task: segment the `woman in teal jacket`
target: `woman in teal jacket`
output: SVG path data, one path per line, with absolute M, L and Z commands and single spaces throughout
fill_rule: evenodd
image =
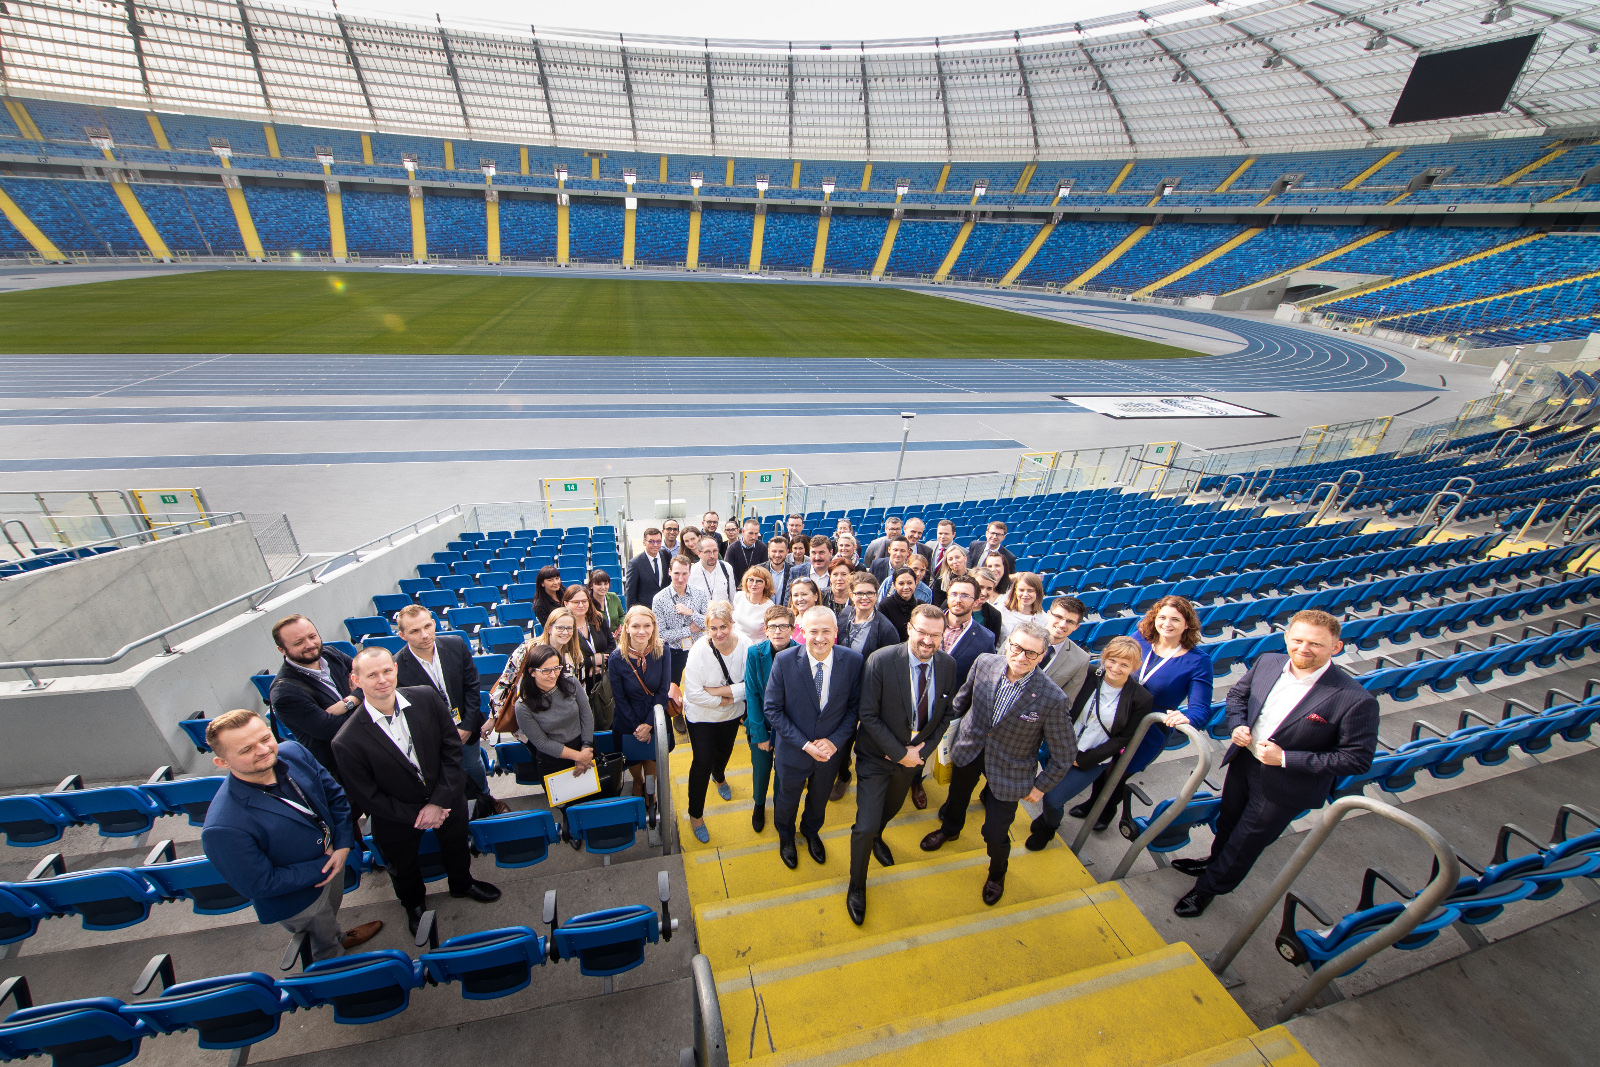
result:
M 748 651 L 744 677 L 747 709 L 745 723 L 751 758 L 753 795 L 752 826 L 758 834 L 764 830 L 766 820 L 765 805 L 773 764 L 771 732 L 763 711 L 764 697 L 775 653 L 791 645 L 795 617 L 791 608 L 772 603 L 766 608 L 764 629 L 769 638 L 754 645 Z

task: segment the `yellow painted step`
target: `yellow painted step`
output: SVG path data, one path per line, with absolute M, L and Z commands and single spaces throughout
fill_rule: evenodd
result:
M 831 217 L 827 215 L 821 215 L 818 220 L 818 228 L 814 246 L 811 272 L 813 276 L 818 276 L 824 271 L 828 237 L 830 229 Z
M 1513 300 L 1523 295 L 1547 289 L 1576 284 L 1600 277 L 1600 271 L 1593 271 L 1577 275 L 1564 277 L 1550 281 L 1467 300 L 1377 317 L 1367 321 L 1375 323 L 1417 315 L 1429 314 L 1452 310 L 1457 308 L 1501 300 Z M 1588 316 L 1575 316 L 1579 318 Z
M 884 237 L 870 275 L 872 280 L 880 280 L 885 272 L 889 261 L 901 221 L 899 218 L 890 218 Z
M 165 260 L 173 258 L 168 247 L 143 209 L 130 186 L 123 181 L 112 181 L 112 188 L 147 248 L 154 257 Z
M 882 931 L 846 946 L 792 956 L 718 974 L 718 991 L 730 1061 L 756 1059 L 942 1008 L 954 1007 L 997 990 L 1038 981 L 1159 950 L 1164 943 L 1118 886 L 1104 885 L 907 928 L 869 903 L 865 929 Z
M 1265 228 L 1248 228 L 1225 242 L 1155 282 L 1136 291 L 1134 296 L 1147 296 L 1165 286 L 1173 283 L 1200 269 L 1237 248 L 1253 237 L 1263 232 Z
M 961 226 L 943 260 L 934 275 L 934 280 L 941 281 L 947 277 L 960 255 L 963 248 L 975 225 L 974 218 L 969 217 Z
M 1360 173 L 1343 187 L 1341 187 L 1341 191 L 1350 191 L 1358 189 L 1362 183 L 1376 173 L 1401 154 L 1404 149 L 1396 149 L 1388 153 Z
M 951 165 L 947 163 L 943 166 L 934 191 L 937 193 L 944 193 L 951 168 Z
M 695 906 L 696 930 L 700 946 L 717 972 L 859 941 L 868 931 L 851 923 L 843 905 L 849 867 L 843 854 L 830 854 L 827 880 Z M 896 917 L 903 925 L 917 925 L 987 910 L 980 897 L 989 862 L 985 851 L 972 849 L 964 853 L 936 854 L 919 862 L 902 861 L 887 871 L 873 865 L 868 882 L 869 906 Z M 1013 848 L 1003 900 L 1008 904 L 1021 903 L 1096 885 L 1093 878 L 1064 844 L 1058 841 L 1038 854 L 1019 847 Z M 979 835 L 979 828 L 970 817 L 962 837 Z M 801 872 L 811 863 L 801 841 Z
M 1351 298 L 1356 295 L 1365 295 L 1383 289 L 1417 280 L 1481 260 L 1544 238 L 1544 234 L 1537 233 L 1509 241 L 1455 260 L 1400 277 L 1337 293 L 1327 297 L 1297 305 L 1302 308 L 1312 308 Z
M 241 188 L 225 184 L 225 191 L 239 228 L 247 257 L 256 260 L 263 260 L 265 255 L 245 197 Z
M 40 255 L 49 260 L 65 261 L 65 257 L 46 234 L 30 220 L 20 206 L 15 203 L 4 190 L 0 188 L 0 211 Z
M 1213 190 L 1216 193 L 1226 193 L 1231 187 L 1256 161 L 1256 157 L 1249 157 L 1242 162 L 1228 177 Z
M 1282 278 L 1286 277 L 1299 270 L 1310 269 L 1357 249 L 1392 233 L 1390 230 L 1378 230 L 1322 255 L 1287 269 L 1251 282 L 1232 291 L 1226 295 Z
M 1026 194 L 1037 167 L 1037 163 L 1029 163 L 1023 169 L 1015 186 L 1012 191 L 1014 195 Z
M 748 260 L 748 269 L 750 273 L 757 273 L 761 268 L 764 238 L 765 214 L 757 214 L 753 218 L 752 236 Z
M 1501 186 L 1511 186 L 1531 172 L 1565 154 L 1570 149 L 1566 147 L 1558 147 L 1531 163 L 1515 171 L 1497 183 Z
M 1128 176 L 1135 165 L 1136 160 L 1128 160 L 1121 169 L 1116 177 L 1109 186 L 1106 191 L 1107 195 L 1113 194 L 1117 193 L 1121 186 Z
M 1154 228 L 1148 225 L 1144 225 L 1137 228 L 1097 262 L 1070 282 L 1062 291 L 1075 291 L 1109 267 Z
M 762 1057 L 765 1064 L 799 1067 L 871 1062 L 876 1067 L 1063 1067 L 1153 1067 L 1252 1034 L 1256 1029 L 1189 946 L 1180 943 L 1136 957 L 1087 968 L 1067 975 L 1002 990 L 962 1004 L 931 1010 L 847 1035 Z
M 1317 1067 L 1316 1062 L 1288 1030 L 1281 1026 L 1274 1027 L 1170 1062 L 1164 1067 Z
M 1045 224 L 1030 242 L 1001 280 L 1000 287 L 1007 287 L 1013 284 L 1020 275 L 1027 267 L 1053 231 L 1056 224 L 1052 222 Z

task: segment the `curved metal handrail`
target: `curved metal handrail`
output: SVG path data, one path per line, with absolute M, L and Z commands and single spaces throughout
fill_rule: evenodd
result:
M 1133 736 L 1121 753 L 1112 768 L 1110 782 L 1115 783 L 1121 780 L 1144 738 L 1152 727 L 1163 722 L 1166 712 L 1150 712 L 1140 721 Z M 1070 847 L 1074 854 L 1079 853 L 1086 842 L 1093 827 L 1106 807 L 1115 791 L 1111 788 L 1105 788 L 1095 797 L 1088 814 L 1084 819 L 1077 835 Z
M 1526 437 L 1522 430 L 1516 429 L 1507 429 L 1496 439 L 1496 443 L 1488 452 L 1489 458 L 1506 458 L 1501 455 L 1502 448 L 1508 447 L 1510 443 Z
M 1244 492 L 1247 496 L 1251 489 L 1255 488 L 1255 501 L 1259 504 L 1262 496 L 1276 474 L 1276 468 L 1266 465 L 1261 465 L 1253 472 Z M 1255 487 L 1255 480 L 1264 472 L 1266 476 L 1259 487 Z
M 1222 975 L 1341 821 L 1351 810 L 1366 810 L 1397 823 L 1423 838 L 1434 851 L 1438 866 L 1435 876 L 1389 924 L 1324 963 L 1278 1010 L 1275 1021 L 1283 1022 L 1306 1009 L 1323 989 L 1336 978 L 1402 939 L 1426 918 L 1458 885 L 1461 870 L 1455 850 L 1437 830 L 1402 809 L 1360 795 L 1342 798 L 1328 807 L 1318 825 L 1308 834 L 1225 946 L 1207 961 L 1212 973 Z
M 1552 534 L 1560 530 L 1587 497 L 1593 494 L 1600 494 L 1600 485 L 1591 485 L 1585 487 L 1569 504 L 1552 526 Z M 1572 537 L 1568 536 L 1566 543 L 1571 543 Z M 1595 505 L 1591 504 L 1591 508 Z
M 694 1047 L 680 1050 L 680 1067 L 728 1067 L 729 1061 L 721 1012 L 713 973 L 708 956 L 698 953 L 691 959 L 691 969 L 694 985 L 693 1021 Z
M 1531 438 L 1525 435 L 1510 442 L 1507 446 L 1505 452 L 1501 458 L 1509 460 L 1531 449 L 1532 445 Z
M 1134 839 L 1111 876 L 1111 881 L 1125 877 L 1139 854 L 1182 813 L 1212 768 L 1214 760 L 1214 744 L 1208 736 L 1188 723 L 1175 727 L 1195 743 L 1198 756 L 1195 768 L 1178 794 L 1159 817 L 1153 819 L 1143 832 Z
M 1436 534 L 1443 529 L 1465 503 L 1466 499 L 1465 495 L 1454 490 L 1441 489 L 1432 496 L 1419 517 L 1417 525 L 1428 525 L 1438 520 L 1438 528 Z M 1445 497 L 1455 497 L 1457 501 L 1448 518 L 1442 521 L 1436 519 L 1440 505 Z
M 1247 489 L 1249 482 L 1245 475 L 1238 473 L 1227 475 L 1221 487 L 1220 496 L 1225 508 L 1232 502 L 1235 496 L 1243 495 Z M 1235 478 L 1241 482 L 1234 494 L 1229 493 L 1228 486 Z
M 348 561 L 359 562 L 361 552 L 381 542 L 392 545 L 394 538 L 402 533 L 415 531 L 428 524 L 436 524 L 441 518 L 461 513 L 463 506 L 458 504 L 406 525 L 329 559 L 295 570 L 272 582 L 213 606 L 197 614 L 129 642 L 110 655 L 102 657 L 84 657 L 0 662 L 0 670 L 23 670 L 30 681 L 22 691 L 35 691 L 45 689 L 52 680 L 41 680 L 34 671 L 40 668 L 108 665 L 118 661 L 136 648 L 153 641 L 161 641 L 164 655 L 177 654 L 167 636 L 177 631 L 243 602 L 249 602 L 249 612 L 259 611 L 271 594 L 289 580 L 309 574 L 311 583 L 316 584 L 323 575 Z
M 1431 458 L 1437 451 L 1441 451 L 1449 445 L 1450 439 L 1449 431 L 1440 428 L 1430 433 L 1418 455 Z M 1439 442 L 1437 447 L 1435 441 Z
M 1589 429 L 1583 437 L 1574 453 L 1572 465 L 1577 466 L 1600 458 L 1600 442 L 1596 443 L 1590 452 L 1590 440 L 1600 431 L 1600 427 Z
M 654 709 L 653 737 L 656 756 L 656 768 L 655 781 L 658 825 L 663 856 L 670 856 L 678 851 L 677 826 L 672 804 L 672 796 L 670 762 L 670 725 L 661 704 L 655 704 Z

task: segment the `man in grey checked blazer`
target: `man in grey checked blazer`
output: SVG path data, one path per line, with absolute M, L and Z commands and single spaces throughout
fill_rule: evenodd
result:
M 941 827 L 923 838 L 921 849 L 932 853 L 961 834 L 971 796 L 980 776 L 988 780 L 980 796 L 985 808 L 984 837 L 991 865 L 982 895 L 985 904 L 995 905 L 1002 897 L 1010 850 L 1010 829 L 1020 800 L 1036 803 L 1066 776 L 1076 756 L 1075 736 L 1070 715 L 1070 699 L 1037 667 L 1049 645 L 1049 635 L 1038 623 L 1026 622 L 1015 629 L 1000 654 L 979 655 L 953 703 L 954 714 L 962 717 L 951 747 L 953 767 L 947 800 L 940 811 Z M 1037 753 L 1042 740 L 1050 744 L 1050 762 L 1040 773 Z

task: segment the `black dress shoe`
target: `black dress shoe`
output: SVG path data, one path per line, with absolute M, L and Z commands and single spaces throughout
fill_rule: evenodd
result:
M 791 870 L 796 869 L 798 865 L 798 856 L 795 841 L 791 838 L 786 840 L 779 839 L 779 853 L 783 863 Z
M 1004 893 L 1004 882 L 1003 878 L 999 881 L 991 879 L 985 882 L 982 893 L 982 898 L 985 905 L 993 906 L 999 902 Z
M 820 836 L 813 834 L 807 834 L 806 838 L 808 846 L 808 851 L 812 859 L 819 865 L 826 864 L 826 851 Z
M 407 920 L 410 931 L 413 936 L 415 935 L 425 910 L 423 906 L 417 906 L 413 907 L 406 907 Z
M 887 845 L 881 837 L 874 841 L 872 848 L 872 853 L 882 867 L 894 866 L 895 858 Z
M 1115 817 L 1117 812 L 1114 804 L 1108 803 L 1095 823 L 1093 828 L 1095 833 L 1102 832 L 1107 829 Z
M 1192 890 L 1181 898 L 1174 906 L 1174 915 L 1185 918 L 1200 917 L 1214 898 L 1214 894 L 1201 892 L 1197 890 Z
M 1209 859 L 1200 859 L 1186 858 L 1173 860 L 1171 864 L 1171 868 L 1191 877 L 1198 877 L 1208 869 Z
M 1036 823 L 1031 829 L 1030 833 L 1024 843 L 1026 849 L 1033 852 L 1042 851 L 1047 847 L 1055 836 L 1055 831 L 1047 827 L 1042 826 Z
M 758 833 L 763 832 L 766 822 L 766 815 L 764 805 L 757 805 L 752 810 L 752 826 L 754 831 Z
M 947 835 L 941 830 L 937 830 L 930 833 L 923 838 L 920 844 L 921 849 L 926 852 L 936 851 L 949 841 L 957 839 L 956 837 Z
M 1092 807 L 1092 799 L 1076 805 L 1068 810 L 1068 814 L 1072 817 L 1080 820 L 1087 817 Z
M 459 893 L 452 891 L 450 895 L 456 898 L 468 898 L 481 903 L 491 903 L 500 899 L 501 891 L 495 886 L 484 881 L 473 880 L 465 892 Z
M 913 783 L 910 792 L 911 799 L 914 806 L 917 810 L 925 810 L 927 806 L 928 801 L 924 785 L 921 778 Z
M 866 906 L 865 888 L 852 886 L 847 889 L 846 900 L 847 911 L 853 923 L 858 926 L 862 925 L 864 921 Z

